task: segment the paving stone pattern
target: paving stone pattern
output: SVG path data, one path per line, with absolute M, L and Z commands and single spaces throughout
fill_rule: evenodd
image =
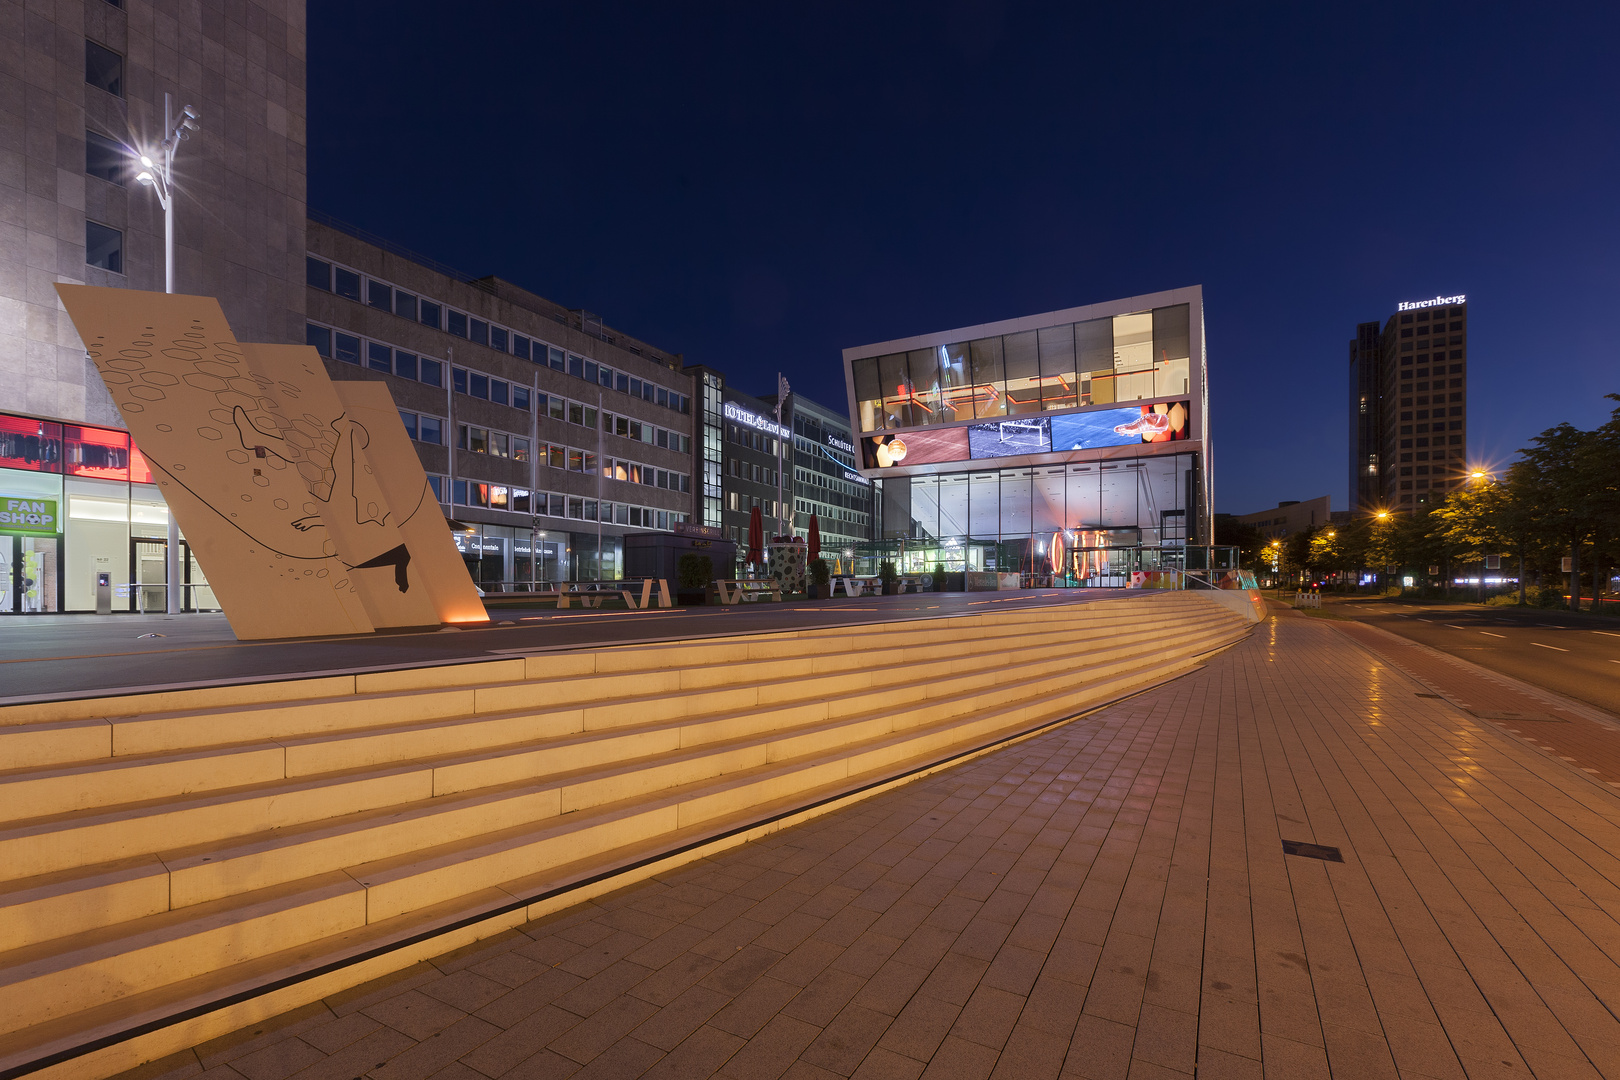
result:
M 135 1071 L 145 1080 L 203 1075 L 221 1080 L 476 1080 L 501 1077 L 972 1078 L 1336 1077 L 1589 1077 L 1620 1075 L 1620 795 L 1568 763 L 1445 703 L 1329 623 L 1273 618 L 1199 672 L 1039 737 L 299 1011 Z M 1283 855 L 1282 839 L 1340 847 L 1343 864 Z

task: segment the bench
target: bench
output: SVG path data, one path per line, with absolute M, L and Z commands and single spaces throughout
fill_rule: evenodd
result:
M 913 592 L 920 593 L 928 590 L 932 584 L 931 575 L 926 582 L 923 575 L 903 575 L 897 579 L 897 594 L 903 594 L 909 590 Z
M 782 598 L 780 583 L 774 578 L 738 579 L 718 580 L 714 582 L 721 603 L 726 606 L 732 606 L 744 600 L 755 601 L 768 594 L 773 600 L 780 602 Z
M 650 607 L 655 598 L 660 609 L 672 607 L 666 579 L 643 578 L 637 590 L 632 581 L 619 581 L 536 583 L 535 588 L 528 591 L 498 592 L 487 594 L 487 599 L 498 601 L 528 600 L 555 601 L 559 610 L 567 610 L 575 599 L 586 609 L 599 608 L 606 599 L 615 594 L 621 596 L 630 610 L 642 610 Z
M 871 589 L 874 594 L 881 591 L 881 578 L 874 577 L 843 576 L 832 579 L 828 594 L 829 598 L 837 592 L 838 588 L 842 586 L 847 597 L 858 597 L 866 594 L 867 589 Z

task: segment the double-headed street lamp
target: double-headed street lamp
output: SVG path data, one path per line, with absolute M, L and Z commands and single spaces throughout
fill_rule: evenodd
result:
M 179 143 L 190 139 L 190 133 L 199 129 L 198 114 L 191 105 L 184 106 L 178 118 L 172 114 L 172 96 L 166 93 L 164 129 L 167 135 L 158 148 L 156 160 L 145 152 L 139 156 L 142 171 L 136 175 L 137 181 L 153 188 L 164 212 L 165 293 L 175 293 L 174 270 L 174 205 L 173 162 Z M 168 509 L 166 556 L 166 612 L 172 616 L 182 610 L 178 524 L 173 511 Z

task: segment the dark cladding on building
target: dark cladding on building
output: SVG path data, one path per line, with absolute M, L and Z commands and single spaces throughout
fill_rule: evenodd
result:
M 1048 565 L 1075 585 L 1103 580 L 1094 563 L 1057 565 L 1060 550 L 1151 549 L 1153 567 L 1176 565 L 1184 548 L 1211 542 L 1208 404 L 1201 287 L 1192 287 L 844 350 L 849 405 L 860 471 L 878 486 L 876 538 L 911 570 L 1039 570 Z
M 1361 323 L 1349 349 L 1349 492 L 1352 512 L 1413 511 L 1430 508 L 1467 480 L 1467 393 L 1468 307 L 1466 295 L 1441 296 L 1428 300 L 1400 303 L 1386 321 Z

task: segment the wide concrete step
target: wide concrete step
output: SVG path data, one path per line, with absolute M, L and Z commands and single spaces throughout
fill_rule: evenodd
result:
M 311 776 L 430 757 L 452 748 L 461 752 L 512 747 L 577 731 L 600 729 L 630 717 L 640 722 L 703 714 L 717 709 L 788 705 L 838 696 L 901 677 L 911 684 L 1077 651 L 1101 642 L 1112 648 L 1162 634 L 1173 622 L 1157 617 L 1132 621 L 1127 629 L 1068 627 L 991 639 L 974 652 L 911 646 L 898 655 L 868 653 L 807 658 L 788 662 L 804 670 L 755 672 L 758 682 L 728 685 L 707 683 L 645 698 L 640 694 L 597 701 L 589 709 L 553 703 L 545 685 L 508 686 L 504 710 L 439 719 L 361 727 L 337 733 L 223 746 L 200 751 L 133 754 L 53 767 L 36 766 L 0 773 L 0 824 L 175 795 L 230 789 L 292 777 Z M 623 692 L 623 679 L 611 688 Z
M 276 777 L 234 788 L 164 797 L 33 819 L 0 829 L 0 874 L 7 878 L 31 877 L 160 850 L 172 850 L 321 821 L 380 806 L 392 806 L 482 788 L 754 736 L 775 737 L 799 727 L 847 717 L 903 715 L 924 703 L 977 687 L 996 694 L 1000 685 L 1021 677 L 1085 679 L 1097 665 L 1156 652 L 1181 639 L 1200 640 L 1223 625 L 1221 619 L 1194 618 L 1177 635 L 1160 630 L 1119 637 L 1106 648 L 1091 648 L 1082 661 L 1051 646 L 1018 654 L 990 653 L 974 668 L 923 667 L 925 677 L 888 686 L 854 688 L 838 694 L 819 680 L 808 687 L 811 696 L 763 705 L 743 693 L 739 701 L 700 694 L 706 709 L 679 709 L 649 718 L 636 703 L 602 713 L 595 731 L 586 730 L 577 712 L 493 719 L 485 737 L 520 736 L 492 750 L 476 747 L 461 729 L 485 727 L 472 720 L 431 729 L 433 755 L 312 777 Z M 409 731 L 379 733 L 376 740 L 385 746 L 394 738 L 415 747 Z
M 418 844 L 394 855 L 146 917 L 81 932 L 68 941 L 35 943 L 0 957 L 0 1011 L 17 1027 L 46 1025 L 71 1013 L 201 976 L 221 966 L 249 962 L 298 945 L 311 946 L 369 923 L 379 923 L 438 907 L 489 889 L 511 896 L 505 886 L 557 866 L 744 814 L 752 807 L 895 770 L 895 766 L 969 747 L 1055 719 L 1182 668 L 1209 643 L 1202 641 L 1167 650 L 1154 664 L 1130 666 L 1074 685 L 1035 678 L 1002 686 L 1044 691 L 1012 695 L 1013 702 L 985 708 L 987 695 L 977 694 L 979 708 L 879 730 L 846 722 L 847 742 L 827 749 L 748 764 L 712 777 L 668 785 L 655 795 L 640 793 L 569 815 L 550 814 L 503 829 L 453 837 L 435 845 Z M 433 837 L 416 823 L 415 835 Z

